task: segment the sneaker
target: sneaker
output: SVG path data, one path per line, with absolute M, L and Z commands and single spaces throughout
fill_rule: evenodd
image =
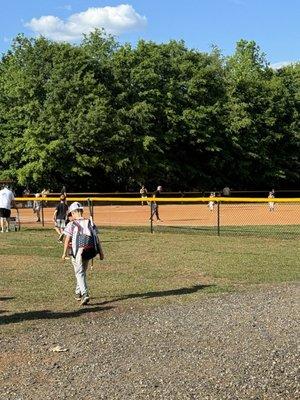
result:
M 87 294 L 83 296 L 81 303 L 81 305 L 85 305 L 88 304 L 89 300 L 90 300 L 89 296 Z
M 75 296 L 75 300 L 80 301 L 82 297 L 81 294 L 82 293 L 76 293 Z

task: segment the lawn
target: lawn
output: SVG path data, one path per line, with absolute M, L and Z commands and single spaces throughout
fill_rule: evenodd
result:
M 62 245 L 56 242 L 56 235 L 53 229 L 23 229 L 19 232 L 10 233 L 1 235 L 0 258 L 1 277 L 0 284 L 0 321 L 6 328 L 11 325 L 21 325 L 26 327 L 32 320 L 56 315 L 74 317 L 100 306 L 113 307 L 121 312 L 129 308 L 152 307 L 168 302 L 177 302 L 192 301 L 202 296 L 209 296 L 228 291 L 241 290 L 249 290 L 259 284 L 277 284 L 299 280 L 299 239 L 294 238 L 286 239 L 280 237 L 214 236 L 196 232 L 180 233 L 164 232 L 151 234 L 144 229 L 108 228 L 102 230 L 101 236 L 106 257 L 104 261 L 96 260 L 88 275 L 88 281 L 92 298 L 91 303 L 83 312 L 73 296 L 74 286 L 74 276 L 70 261 L 61 262 Z

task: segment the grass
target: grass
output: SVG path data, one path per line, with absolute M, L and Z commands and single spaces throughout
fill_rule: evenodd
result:
M 219 232 L 221 236 L 234 236 L 238 235 L 242 236 L 273 237 L 279 239 L 288 239 L 290 238 L 294 239 L 299 238 L 300 232 L 300 225 L 239 225 L 235 226 L 233 225 L 231 226 L 220 226 Z M 156 225 L 153 230 L 157 232 L 183 233 L 187 234 L 191 233 L 195 233 L 214 236 L 218 235 L 218 231 L 217 226 L 165 226 L 167 225 L 162 226 Z
M 53 229 L 24 229 L 18 232 L 1 235 L 0 260 L 1 275 L 0 288 L 0 321 L 6 328 L 13 325 L 22 325 L 24 329 L 37 319 L 74 318 L 88 313 L 93 314 L 104 309 L 112 307 L 119 311 L 129 308 L 150 307 L 169 302 L 183 302 L 223 292 L 251 288 L 251 285 L 293 282 L 299 280 L 299 240 L 295 238 L 286 239 L 274 236 L 269 237 L 213 236 L 191 231 L 187 233 L 157 232 L 152 235 L 143 228 L 118 229 L 108 228 L 102 230 L 101 236 L 106 257 L 105 261 L 95 260 L 93 268 L 87 274 L 92 297 L 92 305 L 81 309 L 73 298 L 74 284 L 74 276 L 70 261 L 61 262 L 62 245 L 56 242 L 56 235 Z

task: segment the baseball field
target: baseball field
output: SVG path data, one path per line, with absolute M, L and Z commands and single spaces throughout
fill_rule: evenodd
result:
M 300 224 L 300 202 L 297 203 L 279 203 L 275 205 L 275 212 L 270 212 L 267 203 L 237 203 L 221 204 L 220 207 L 221 226 L 245 226 L 298 225 Z M 215 206 L 213 213 L 209 211 L 207 204 L 198 203 L 196 204 L 159 204 L 160 214 L 163 221 L 163 226 L 167 226 L 178 227 L 182 226 L 201 227 L 211 227 L 216 226 L 217 220 L 217 206 Z M 126 205 L 113 203 L 110 205 L 105 204 L 100 206 L 99 202 L 93 209 L 95 222 L 100 226 L 149 226 L 150 207 L 146 205 Z M 26 226 L 36 226 L 35 221 L 36 217 L 31 208 L 19 208 L 21 222 Z M 55 203 L 51 202 L 44 210 L 44 221 L 47 226 L 53 225 L 53 213 Z M 86 206 L 84 214 L 89 215 L 89 210 L 84 201 L 82 203 Z

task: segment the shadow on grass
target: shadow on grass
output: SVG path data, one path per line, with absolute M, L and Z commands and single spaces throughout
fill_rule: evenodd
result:
M 15 323 L 32 320 L 54 319 L 67 318 L 78 317 L 82 315 L 87 313 L 94 312 L 106 311 L 111 309 L 114 307 L 106 307 L 92 306 L 90 307 L 82 308 L 75 311 L 67 312 L 56 312 L 48 310 L 32 311 L 17 313 L 10 315 L 0 317 L 0 325 Z
M 0 297 L 0 301 L 5 301 L 12 300 L 15 298 L 13 297 Z
M 217 285 L 194 285 L 194 286 L 168 290 L 162 291 L 157 291 L 141 293 L 135 293 L 126 295 L 99 303 L 96 303 L 96 305 L 103 305 L 124 300 L 136 298 L 144 298 L 142 299 L 153 298 L 170 296 L 174 296 L 187 295 L 210 287 L 214 287 Z

